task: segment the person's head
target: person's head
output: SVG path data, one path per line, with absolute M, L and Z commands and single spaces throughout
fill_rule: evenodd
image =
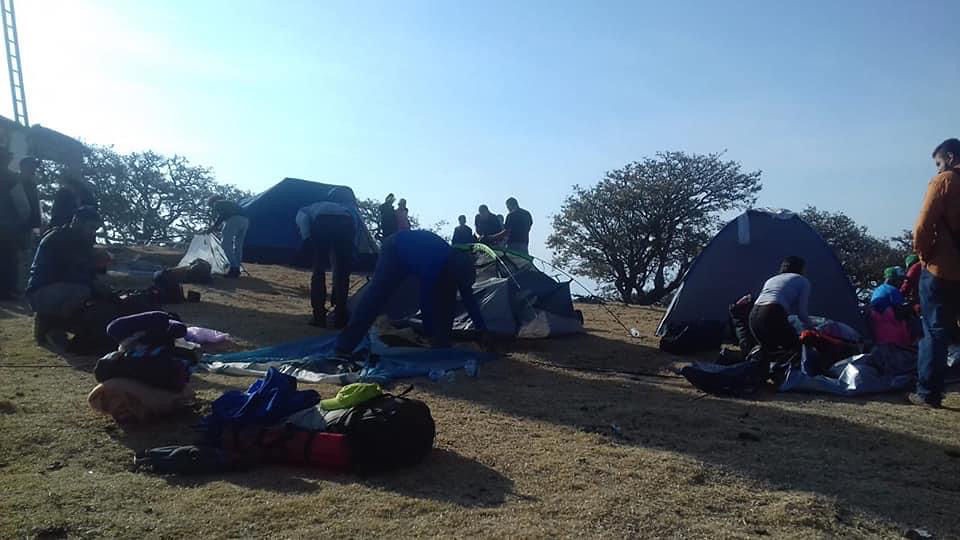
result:
M 519 209 L 519 205 L 517 200 L 515 198 L 511 197 L 510 197 L 505 202 L 507 209 L 511 212 L 515 211 L 515 210 Z
M 884 278 L 884 282 L 895 287 L 899 287 L 902 283 L 905 277 L 905 273 L 904 269 L 898 266 L 893 266 L 885 269 L 883 273 Z
M 780 273 L 785 273 L 804 274 L 806 262 L 803 258 L 796 256 L 787 256 L 782 262 L 780 266 Z
M 478 213 L 483 216 L 485 216 L 489 214 L 490 213 L 489 209 L 487 205 L 480 205 L 478 209 Z
M 71 228 L 78 230 L 84 237 L 88 238 L 92 241 L 96 235 L 96 231 L 103 225 L 102 220 L 95 207 L 89 206 L 82 206 L 75 211 L 71 224 Z
M 27 157 L 20 160 L 19 165 L 19 169 L 21 174 L 27 177 L 33 177 L 39 165 L 39 161 L 36 159 L 31 157 Z
M 407 207 L 407 203 L 406 199 L 401 198 L 398 202 L 398 207 L 402 209 L 406 209 Z
M 385 199 L 385 203 L 392 205 L 395 200 L 395 195 L 391 193 L 387 195 Z
M 921 260 L 917 254 L 909 254 L 905 259 L 905 267 L 909 269 L 911 267 L 915 264 Z
M 943 172 L 951 168 L 960 167 L 960 139 L 952 138 L 944 141 L 935 148 L 932 154 L 938 172 Z
M 224 200 L 224 197 L 220 195 L 212 195 L 207 199 L 207 203 L 209 207 L 212 207 L 217 203 Z
M 465 225 L 467 219 L 465 215 L 461 215 L 459 216 L 458 217 L 458 221 L 461 226 Z

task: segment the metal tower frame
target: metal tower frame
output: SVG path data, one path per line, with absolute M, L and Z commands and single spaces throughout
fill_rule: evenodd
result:
M 12 100 L 13 105 L 14 121 L 28 128 L 29 124 L 23 81 L 22 70 L 14 5 L 14 0 L 0 0 L 0 12 L 2 12 L 2 19 Z

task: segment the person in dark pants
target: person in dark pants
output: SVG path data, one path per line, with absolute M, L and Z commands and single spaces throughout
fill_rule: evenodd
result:
M 397 214 L 393 205 L 395 198 L 393 193 L 387 195 L 384 203 L 379 208 L 380 240 L 385 240 L 397 232 Z
M 466 216 L 461 214 L 458 218 L 459 225 L 456 227 L 452 236 L 451 244 L 455 245 L 462 244 L 471 244 L 475 242 L 475 239 L 473 231 L 466 223 Z
M 358 302 L 347 326 L 337 339 L 335 350 L 338 357 L 349 357 L 362 340 L 376 319 L 384 310 L 391 296 L 409 276 L 415 276 L 420 282 L 420 306 L 423 328 L 433 347 L 449 347 L 458 291 L 473 323 L 478 330 L 485 332 L 486 326 L 472 290 L 476 275 L 472 255 L 453 248 L 435 233 L 422 230 L 400 231 L 383 243 L 374 274 L 367 288 Z
M 349 289 L 349 278 L 351 273 L 357 227 L 357 217 L 345 206 L 331 202 L 320 202 L 300 209 L 296 217 L 297 225 L 304 243 L 304 251 L 312 252 L 313 264 L 313 271 L 311 279 L 311 303 L 313 314 L 310 324 L 315 326 L 325 328 L 327 324 L 326 302 L 327 294 L 325 269 L 330 266 L 332 270 L 332 299 L 335 328 L 343 328 L 348 322 L 347 304 Z
M 801 257 L 789 256 L 782 262 L 779 274 L 766 281 L 750 312 L 749 325 L 752 333 L 758 343 L 765 352 L 772 352 L 798 349 L 800 345 L 798 334 L 787 318 L 791 315 L 796 315 L 806 327 L 811 326 L 808 311 L 811 284 L 803 274 L 805 269 L 805 262 Z
M 948 350 L 960 313 L 960 223 L 960 140 L 954 138 L 941 143 L 932 154 L 938 173 L 929 183 L 926 195 L 913 232 L 914 247 L 923 265 L 918 290 L 924 335 L 919 344 L 918 357 L 918 379 L 915 393 L 909 394 L 909 401 L 916 405 L 935 408 L 940 407 L 943 397 Z

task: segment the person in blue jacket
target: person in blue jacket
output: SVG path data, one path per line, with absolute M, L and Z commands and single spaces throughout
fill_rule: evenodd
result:
M 376 319 L 384 310 L 391 296 L 409 276 L 417 277 L 420 285 L 420 307 L 424 330 L 434 347 L 449 347 L 457 293 L 459 292 L 465 307 L 475 326 L 482 332 L 487 329 L 472 289 L 477 276 L 471 254 L 453 248 L 437 234 L 423 230 L 399 231 L 384 241 L 372 279 L 352 314 L 346 327 L 338 338 L 335 347 L 337 356 L 349 356 L 362 340 Z

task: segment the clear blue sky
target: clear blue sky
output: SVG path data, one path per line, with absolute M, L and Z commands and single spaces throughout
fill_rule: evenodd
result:
M 911 226 L 933 167 L 929 152 L 942 139 L 960 135 L 960 1 L 663 1 L 651 2 L 459 1 L 144 1 L 18 0 L 17 7 L 30 119 L 93 143 L 179 154 L 214 168 L 220 179 L 257 192 L 288 176 L 350 185 L 360 197 L 403 196 L 424 224 L 475 212 L 481 202 L 501 211 L 506 197 L 515 195 L 535 216 L 532 252 L 545 257 L 549 221 L 574 183 L 592 184 L 608 170 L 661 150 L 718 151 L 764 173 L 760 205 L 799 209 L 808 204 L 844 212 L 882 236 Z M 9 114 L 9 99 L 3 99 L 0 114 Z

